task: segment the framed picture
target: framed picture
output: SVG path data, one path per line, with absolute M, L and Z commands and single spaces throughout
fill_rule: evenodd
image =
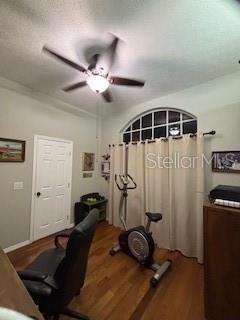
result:
M 102 161 L 101 164 L 101 171 L 102 175 L 106 175 L 110 174 L 110 161 Z
M 93 174 L 92 172 L 84 172 L 83 174 L 83 178 L 92 178 Z
M 212 171 L 217 172 L 237 173 L 240 173 L 240 151 L 217 151 L 212 153 Z
M 0 162 L 24 162 L 25 158 L 25 141 L 20 140 L 16 140 L 4 138 L 0 138 Z
M 93 153 L 85 153 L 84 151 L 83 156 L 83 171 L 94 171 L 95 163 L 95 154 Z

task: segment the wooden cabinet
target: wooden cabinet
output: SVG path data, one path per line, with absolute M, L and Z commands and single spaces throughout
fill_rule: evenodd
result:
M 44 319 L 38 309 L 28 292 L 23 283 L 17 274 L 9 259 L 0 246 L 0 307 L 3 307 L 15 310 L 26 315 L 39 320 L 44 320 Z
M 204 207 L 204 277 L 205 287 L 204 291 L 205 309 L 205 315 L 208 320 L 240 320 L 240 209 L 236 209 L 218 206 L 208 203 Z

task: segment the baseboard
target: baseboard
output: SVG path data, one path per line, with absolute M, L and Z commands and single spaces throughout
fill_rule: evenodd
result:
M 2 250 L 6 253 L 10 252 L 25 246 L 31 243 L 31 241 L 30 240 L 26 240 L 26 241 L 21 242 L 14 245 L 6 248 Z M 73 228 L 76 225 L 73 223 L 71 223 L 68 228 L 69 229 Z
M 26 240 L 26 241 L 21 242 L 11 246 L 2 250 L 6 253 L 7 253 L 15 250 L 25 246 L 31 243 L 30 240 Z

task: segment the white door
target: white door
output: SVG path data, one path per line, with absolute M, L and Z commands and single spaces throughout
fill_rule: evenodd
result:
M 37 136 L 35 140 L 35 159 L 34 163 L 35 169 L 35 179 L 33 187 L 34 196 L 33 197 L 33 241 L 65 229 L 69 226 L 69 222 L 71 202 L 70 201 L 71 197 L 72 153 L 72 141 L 61 141 L 57 139 Z

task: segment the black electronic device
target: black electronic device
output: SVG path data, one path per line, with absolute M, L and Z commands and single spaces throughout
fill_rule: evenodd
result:
M 240 186 L 234 186 L 222 185 L 218 185 L 218 186 L 211 190 L 209 195 L 211 199 L 218 199 L 225 200 L 229 201 L 240 202 Z

